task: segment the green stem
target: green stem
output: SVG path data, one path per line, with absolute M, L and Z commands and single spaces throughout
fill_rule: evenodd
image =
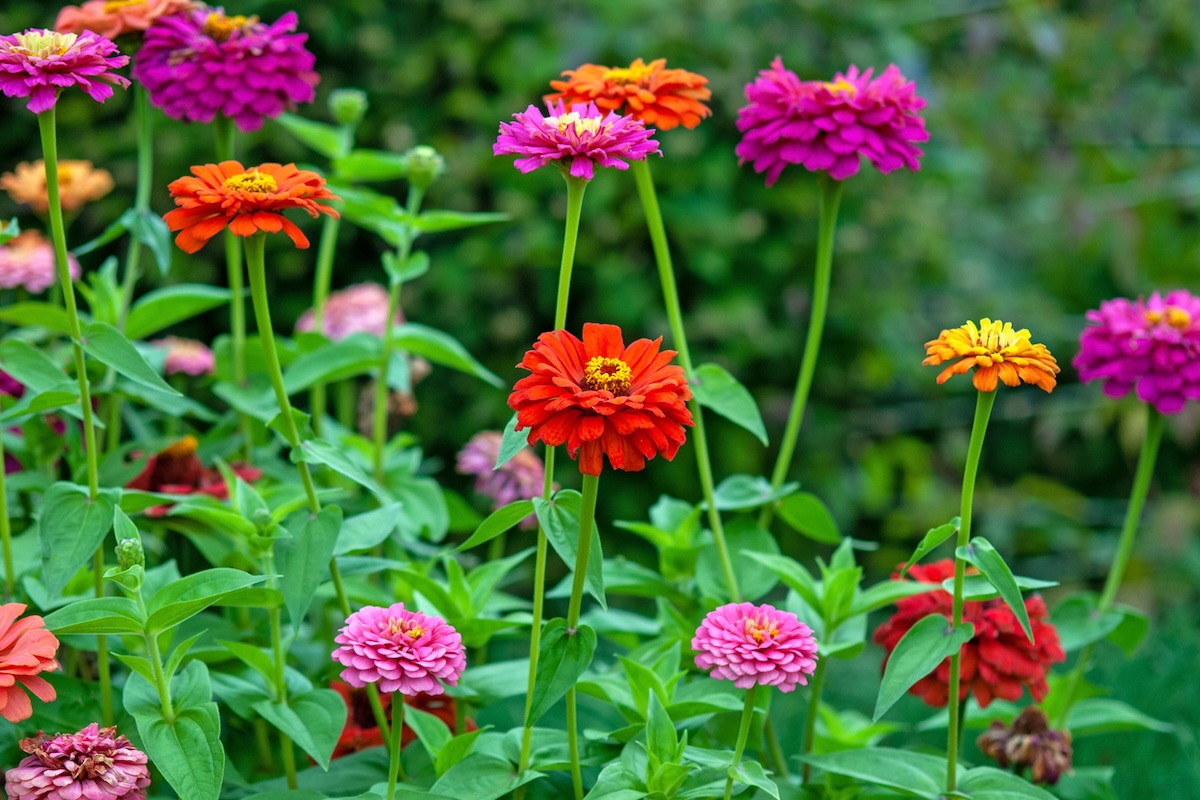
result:
M 995 391 L 986 392 L 980 391 L 977 397 L 977 405 L 967 454 L 962 487 L 960 513 L 960 524 L 955 550 L 967 546 L 970 539 L 973 498 L 980 457 L 988 423 L 995 399 Z M 948 686 L 949 716 L 947 770 L 947 793 L 955 792 L 957 783 L 957 769 L 960 746 L 960 672 L 961 648 L 951 656 Z M 952 613 L 952 627 L 956 628 L 962 623 L 964 586 L 966 563 L 956 556 Z
M 403 695 L 393 695 L 393 723 L 390 737 L 389 752 L 390 759 L 386 800 L 394 800 L 398 779 L 403 776 L 403 770 L 401 762 L 401 746 L 404 710 Z M 398 706 L 399 714 L 397 719 L 395 710 Z
M 582 495 L 579 522 L 579 536 L 573 574 L 572 592 L 569 603 L 567 619 L 567 631 L 569 636 L 577 635 L 581 610 L 584 586 L 590 554 L 594 517 L 597 502 L 599 475 L 582 474 Z M 567 733 L 575 800 L 583 800 L 583 786 L 578 747 L 578 733 L 576 721 L 577 690 L 573 686 L 566 692 L 567 714 Z
M 813 752 L 815 744 L 815 736 L 826 667 L 828 663 L 828 657 L 818 658 L 816 669 L 810 682 L 810 695 L 808 708 L 806 716 L 805 731 L 802 753 L 806 755 Z M 811 777 L 811 765 L 805 761 L 802 767 L 802 784 L 808 783 Z
M 357 385 L 353 378 L 347 378 L 337 384 L 336 389 L 335 401 L 338 423 L 349 431 L 354 431 L 357 427 L 356 423 L 358 396 Z
M 274 670 L 274 700 L 286 707 L 288 703 L 286 676 L 286 660 L 282 639 L 282 613 L 280 607 L 276 605 L 268 610 L 270 636 L 272 651 L 272 663 Z M 289 789 L 297 789 L 296 763 L 291 738 L 281 730 L 280 734 L 281 748 L 281 758 L 284 768 Z M 267 550 L 262 557 L 263 574 L 268 575 L 268 588 L 275 589 L 277 585 L 273 550 Z
M 317 255 L 316 274 L 314 284 L 313 308 L 314 330 L 318 333 L 324 334 L 324 319 L 325 305 L 331 286 L 333 265 L 340 225 L 340 218 L 328 216 L 324 217 Z M 320 435 L 323 418 L 326 412 L 327 400 L 326 384 L 318 381 L 310 390 L 310 410 L 314 432 Z
M 134 210 L 145 211 L 149 209 L 153 175 L 153 123 L 146 91 L 142 85 L 135 83 L 133 89 L 137 138 L 137 162 L 138 166 Z M 137 238 L 131 234 L 126 255 L 118 322 L 118 329 L 123 331 L 129 310 L 133 300 L 136 284 L 140 277 L 140 259 L 142 248 Z
M 819 228 L 812 308 L 803 356 L 792 403 L 772 477 L 772 488 L 777 489 L 784 483 L 791 465 L 819 354 L 827 310 L 832 270 L 832 258 L 838 210 L 844 182 L 822 177 Z M 764 506 L 759 518 L 759 527 L 767 529 L 774 515 L 774 503 Z
M 1147 405 L 1147 424 L 1118 546 L 1097 605 L 1097 614 L 1102 615 L 1112 608 L 1133 550 L 1141 516 L 1149 490 L 1165 426 L 1165 417 L 1151 405 Z M 1063 728 L 1084 679 L 1095 646 L 1093 642 L 1082 650 L 1067 683 L 1065 697 L 1055 721 L 1055 727 Z
M 11 543 L 11 524 L 8 509 L 6 479 L 4 466 L 5 462 L 5 453 L 2 439 L 3 435 L 0 431 L 0 545 L 3 551 L 5 578 L 5 601 L 12 599 L 15 587 L 15 576 Z
M 158 643 L 158 633 L 143 630 L 143 638 L 146 643 L 148 659 L 151 665 L 156 687 L 160 700 L 162 716 L 168 725 L 173 725 L 175 718 L 170 692 L 170 685 L 162 666 L 162 658 Z M 143 619 L 147 617 L 148 612 L 140 585 L 134 593 L 134 598 Z
M 787 780 L 791 776 L 784 753 L 773 721 L 768 714 L 764 724 L 764 736 L 773 765 L 780 778 Z
M 755 707 L 755 696 L 759 685 L 755 682 L 747 691 L 746 698 L 737 739 L 724 794 L 724 800 L 730 800 L 734 780 L 732 771 L 739 766 L 748 738 Z
M 565 329 L 571 278 L 576 247 L 583 199 L 588 184 L 586 180 L 565 176 L 567 187 L 567 203 L 566 220 L 554 320 L 554 330 Z
M 680 301 L 665 229 L 653 181 L 647 161 L 632 161 L 632 168 L 648 227 L 659 275 L 673 343 L 678 352 L 679 362 L 688 380 L 694 383 L 696 379 L 684 327 Z M 725 537 L 720 512 L 716 505 L 713 473 L 701 406 L 694 398 L 688 405 L 695 425 L 693 434 L 702 493 L 707 506 L 709 525 L 730 597 L 734 602 L 740 601 L 740 593 Z

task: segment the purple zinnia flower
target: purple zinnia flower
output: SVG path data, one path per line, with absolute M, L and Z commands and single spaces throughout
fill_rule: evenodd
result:
M 493 148 L 494 155 L 521 155 L 513 164 L 524 174 L 554 162 L 567 175 L 586 180 L 593 179 L 595 165 L 623 170 L 628 169 L 628 161 L 644 160 L 648 155 L 660 153 L 659 145 L 651 136 L 656 132 L 631 116 L 622 116 L 612 112 L 603 115 L 592 102 L 567 106 L 561 101 L 555 104 L 547 104 L 549 116 L 545 116 L 532 104 L 522 113 L 514 113 L 514 123 L 500 123 L 500 134 Z
M 203 343 L 197 340 L 172 336 L 152 341 L 152 345 L 166 350 L 164 370 L 167 375 L 184 374 L 194 376 L 214 374 L 215 370 L 215 358 L 211 349 Z
M 779 610 L 770 605 L 756 606 L 749 602 L 725 604 L 710 612 L 700 625 L 690 645 L 698 654 L 694 661 L 701 670 L 711 670 L 710 676 L 719 680 L 733 680 L 736 688 L 747 689 L 756 684 L 778 686 L 781 692 L 791 692 L 797 684 L 808 685 L 806 676 L 815 672 L 817 657 L 817 644 L 811 629 L 790 612 Z
M 1162 414 L 1180 413 L 1188 399 L 1200 399 L 1200 299 L 1185 290 L 1175 290 L 1162 297 L 1156 292 L 1147 300 L 1134 301 L 1122 298 L 1102 302 L 1099 310 L 1088 310 L 1087 317 L 1092 324 L 1084 328 L 1080 341 L 1081 348 L 1073 363 L 1083 381 L 1104 380 L 1103 391 L 1111 397 L 1122 397 L 1135 387 L 1139 400 L 1154 406 Z
M 879 77 L 872 79 L 873 68 L 861 73 L 852 65 L 845 74 L 838 73 L 832 82 L 802 81 L 784 66 L 777 56 L 770 69 L 761 71 L 759 77 L 744 89 L 750 104 L 740 110 L 737 125 L 744 135 L 736 150 L 740 163 L 751 162 L 756 172 L 767 172 L 766 185 L 773 185 L 787 164 L 801 164 L 811 171 L 825 171 L 838 181 L 858 173 L 861 156 L 866 156 L 882 174 L 905 166 L 916 172 L 923 151 L 912 143 L 926 141 L 929 137 L 919 113 L 926 100 L 916 95 L 915 83 L 906 80 L 896 65 L 889 65 Z
M 476 492 L 492 500 L 492 509 L 495 510 L 518 500 L 526 500 L 541 496 L 544 488 L 545 472 L 543 461 L 530 448 L 524 447 L 499 469 L 495 468 L 503 437 L 501 433 L 494 431 L 483 431 L 473 436 L 457 455 L 457 471 L 461 474 L 477 476 L 474 486 Z M 520 522 L 520 527 L 527 529 L 537 526 L 536 515 L 531 514 Z
M 31 28 L 24 32 L 0 37 L 0 90 L 8 97 L 29 97 L 28 110 L 40 114 L 53 108 L 61 90 L 77 85 L 93 99 L 102 103 L 114 94 L 111 83 L 125 88 L 129 85 L 128 79 L 108 72 L 129 63 L 128 56 L 120 55 L 113 41 L 86 30 L 80 34 L 55 32 L 50 30 Z
M 57 282 L 56 257 L 52 243 L 36 230 L 26 230 L 0 247 L 0 288 L 23 288 L 32 294 L 39 294 Z M 68 252 L 68 271 L 73 281 L 79 279 L 81 272 L 80 265 L 76 258 Z
M 441 695 L 444 691 L 441 681 L 454 686 L 465 667 L 465 655 L 460 634 L 440 617 L 405 610 L 403 602 L 387 607 L 366 606 L 351 614 L 335 639 L 340 646 L 332 652 L 332 659 L 346 667 L 339 675 L 357 689 L 375 682 L 382 693 Z
M 132 76 L 146 86 L 152 103 L 176 120 L 210 123 L 219 113 L 233 120 L 242 131 L 258 130 L 266 117 L 274 118 L 300 102 L 312 102 L 319 77 L 313 70 L 315 56 L 304 47 L 308 34 L 294 34 L 298 15 L 291 11 L 269 26 L 254 17 L 226 16 L 222 9 L 204 8 L 191 12 L 159 18 L 146 31 L 143 45 L 136 56 Z
M 58 734 L 52 737 L 40 732 L 37 736 L 22 740 L 19 747 L 29 755 L 5 774 L 5 789 L 9 800 L 132 800 L 144 800 L 147 788 L 151 782 L 145 754 L 137 749 L 122 735 L 117 735 L 115 727 L 99 728 L 98 724 L 92 723 L 76 734 Z
M 382 338 L 385 333 L 389 298 L 387 289 L 376 283 L 360 283 L 330 294 L 324 307 L 323 332 L 331 341 L 339 341 L 357 332 L 364 332 Z M 309 332 L 315 329 L 314 311 L 310 309 L 303 313 L 296 324 L 296 332 Z M 400 325 L 406 320 L 398 307 L 393 324 Z

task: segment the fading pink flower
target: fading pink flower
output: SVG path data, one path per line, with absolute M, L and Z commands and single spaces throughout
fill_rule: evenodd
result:
M 53 244 L 37 230 L 27 230 L 0 246 L 0 289 L 23 288 L 32 294 L 40 294 L 57 282 L 56 259 Z M 68 269 L 72 280 L 77 280 L 81 274 L 80 264 L 73 255 L 68 254 Z
M 457 455 L 457 471 L 461 474 L 477 476 L 474 486 L 476 492 L 492 500 L 492 509 L 495 510 L 518 500 L 526 500 L 541 496 L 544 488 L 545 471 L 543 462 L 530 447 L 524 447 L 501 467 L 495 468 L 503 437 L 499 431 L 485 431 L 475 434 Z M 530 530 L 537 525 L 536 515 L 531 514 L 521 521 L 520 526 Z
M 656 132 L 631 116 L 621 116 L 613 112 L 602 114 L 592 102 L 567 106 L 561 101 L 547 104 L 549 116 L 545 116 L 532 104 L 522 113 L 514 113 L 514 123 L 500 123 L 500 134 L 493 148 L 494 155 L 519 155 L 514 164 L 524 174 L 552 163 L 572 177 L 588 180 L 593 178 L 595 165 L 623 170 L 628 169 L 628 161 L 642 161 L 652 154 L 661 154 L 658 142 L 650 137 Z
M 0 37 L 0 89 L 7 97 L 29 97 L 28 110 L 38 115 L 54 107 L 61 91 L 76 85 L 93 99 L 102 103 L 114 94 L 112 85 L 128 87 L 128 78 L 108 72 L 129 63 L 128 56 L 120 55 L 113 41 L 86 30 L 80 34 L 55 32 L 50 30 L 31 28 L 24 32 Z
M 345 667 L 339 677 L 359 689 L 374 682 L 382 693 L 400 692 L 405 695 L 420 693 L 439 695 L 445 691 L 441 682 L 454 686 L 465 667 L 465 655 L 460 634 L 440 617 L 405 610 L 403 602 L 387 607 L 366 606 L 351 614 L 334 641 L 341 645 L 332 652 L 332 659 Z
M 916 172 L 923 152 L 914 143 L 929 140 L 924 121 L 918 113 L 926 101 L 917 95 L 915 83 L 907 80 L 893 63 L 875 79 L 871 68 L 862 73 L 852 64 L 846 73 L 837 73 L 832 82 L 802 81 L 776 57 L 768 70 L 761 71 L 758 78 L 744 89 L 750 104 L 739 110 L 737 126 L 744 135 L 736 150 L 740 163 L 751 162 L 756 173 L 767 172 L 766 183 L 770 187 L 788 164 L 801 164 L 811 171 L 824 171 L 839 181 L 859 172 L 860 156 L 864 156 L 883 174 L 905 166 Z
M 195 376 L 213 374 L 215 370 L 215 358 L 211 348 L 198 340 L 176 337 L 166 337 L 150 343 L 156 347 L 167 350 L 163 368 L 167 375 L 184 374 Z
M 724 604 L 708 614 L 697 630 L 690 646 L 698 653 L 694 661 L 701 670 L 711 670 L 710 676 L 719 680 L 732 680 L 737 688 L 747 689 L 756 684 L 776 686 L 784 693 L 794 690 L 796 684 L 807 685 L 807 676 L 815 672 L 817 657 L 817 644 L 811 629 L 790 612 L 779 610 L 768 604 L 757 606 L 749 602 Z
M 383 286 L 373 283 L 360 283 L 330 294 L 325 302 L 322 333 L 332 341 L 339 341 L 357 332 L 363 332 L 382 338 L 385 332 L 389 302 L 388 291 Z M 302 314 L 296 325 L 296 332 L 312 332 L 315 328 L 314 310 L 310 309 Z M 394 324 L 399 325 L 405 322 L 403 313 L 397 308 Z
M 0 715 L 10 722 L 20 722 L 32 716 L 32 705 L 26 689 L 45 703 L 56 699 L 56 689 L 39 674 L 58 669 L 59 665 L 55 658 L 59 643 L 56 637 L 46 629 L 42 616 L 33 615 L 17 619 L 28 607 L 21 603 L 0 604 Z
M 151 781 L 147 764 L 147 755 L 136 748 L 122 735 L 117 735 L 115 727 L 99 728 L 98 723 L 92 723 L 77 733 L 51 736 L 39 732 L 37 736 L 22 740 L 19 747 L 29 755 L 5 774 L 5 789 L 9 800 L 144 800 Z
M 1155 291 L 1148 300 L 1131 300 L 1120 298 L 1102 302 L 1099 310 L 1087 311 L 1088 326 L 1082 331 L 1079 352 L 1073 362 L 1083 381 L 1103 380 L 1103 391 L 1111 397 L 1122 397 L 1134 388 L 1140 401 L 1153 405 L 1162 414 L 1178 414 L 1189 399 L 1200 399 L 1200 299 L 1185 290 L 1175 290 L 1162 297 Z

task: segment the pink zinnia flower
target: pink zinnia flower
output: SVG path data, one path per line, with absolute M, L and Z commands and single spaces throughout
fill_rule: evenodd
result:
M 0 606 L 0 715 L 10 722 L 20 722 L 32 716 L 32 705 L 25 688 L 44 702 L 56 700 L 56 690 L 39 673 L 57 669 L 59 665 L 55 658 L 59 643 L 56 637 L 45 628 L 42 617 L 35 615 L 17 619 L 28 608 L 24 603 L 9 603 Z
M 5 789 L 9 800 L 145 800 L 147 787 L 151 784 L 146 755 L 137 749 L 122 735 L 117 735 L 115 727 L 99 728 L 98 724 L 92 723 L 76 734 L 58 734 L 52 737 L 40 732 L 37 736 L 22 740 L 19 747 L 29 755 L 5 774 Z
M 40 114 L 54 107 L 62 90 L 77 85 L 93 99 L 102 103 L 113 95 L 113 84 L 123 87 L 130 85 L 128 79 L 108 72 L 129 63 L 128 56 L 120 55 L 113 42 L 88 30 L 78 34 L 31 28 L 24 32 L 0 37 L 0 89 L 7 97 L 29 97 L 28 110 Z
M 565 174 L 586 180 L 593 179 L 595 165 L 623 170 L 628 169 L 628 161 L 641 161 L 651 154 L 660 153 L 658 143 L 650 137 L 656 132 L 631 116 L 621 116 L 613 112 L 602 114 L 592 102 L 567 106 L 561 101 L 555 104 L 547 104 L 549 116 L 545 116 L 532 104 L 522 113 L 514 113 L 514 123 L 500 123 L 500 134 L 493 148 L 494 155 L 521 155 L 513 164 L 524 174 L 554 162 Z
M 135 57 L 133 77 L 146 86 L 152 103 L 173 119 L 191 122 L 211 123 L 218 113 L 233 120 L 242 131 L 258 130 L 266 118 L 273 118 L 299 103 L 312 102 L 319 77 L 313 70 L 315 56 L 304 47 L 308 34 L 294 34 L 298 15 L 290 11 L 270 26 L 259 21 L 257 17 L 226 16 L 221 9 L 204 8 L 190 12 L 159 18 L 145 31 L 144 44 Z
M 817 644 L 811 629 L 790 612 L 779 610 L 768 604 L 756 606 L 749 602 L 724 604 L 708 614 L 697 630 L 690 646 L 698 652 L 694 662 L 702 670 L 711 670 L 710 676 L 719 680 L 733 680 L 736 688 L 747 689 L 756 684 L 776 686 L 784 693 L 794 690 L 796 684 L 807 685 L 807 676 L 815 672 L 817 657 Z
M 465 666 L 465 655 L 460 634 L 441 618 L 405 610 L 402 602 L 388 608 L 366 606 L 351 614 L 335 640 L 340 646 L 332 652 L 332 659 L 347 667 L 339 674 L 342 679 L 359 688 L 375 682 L 382 693 L 400 692 L 405 695 L 420 693 L 439 695 L 445 691 L 440 680 L 454 686 Z
M 461 474 L 476 476 L 474 491 L 492 500 L 492 509 L 495 510 L 518 500 L 526 500 L 541 496 L 544 488 L 545 471 L 543 462 L 531 448 L 524 447 L 500 468 L 495 468 L 503 437 L 501 433 L 494 431 L 485 431 L 475 434 L 457 455 L 457 471 Z M 537 526 L 536 516 L 531 514 L 520 522 L 520 527 L 527 529 Z
M 357 332 L 364 332 L 382 338 L 385 332 L 389 299 L 387 289 L 376 283 L 360 283 L 330 294 L 324 307 L 323 332 L 331 341 L 339 341 Z M 315 327 L 314 311 L 310 309 L 302 314 L 296 325 L 296 332 L 312 332 Z M 399 325 L 404 323 L 404 316 L 398 307 L 393 324 Z
M 26 230 L 5 244 L 0 246 L 0 288 L 23 288 L 32 294 L 39 294 L 57 282 L 56 259 L 52 243 L 36 230 Z M 68 254 L 68 269 L 72 280 L 79 279 L 81 272 L 80 264 L 73 255 Z
M 206 345 L 198 340 L 176 337 L 166 337 L 150 343 L 167 351 L 164 363 L 164 370 L 167 375 L 184 374 L 195 376 L 213 374 L 215 370 L 215 359 L 212 350 Z
M 1080 341 L 1081 348 L 1073 363 L 1083 381 L 1104 380 L 1103 391 L 1111 397 L 1122 397 L 1135 387 L 1139 400 L 1154 406 L 1162 414 L 1176 414 L 1182 410 L 1188 399 L 1200 399 L 1200 299 L 1184 290 L 1175 290 L 1162 297 L 1155 291 L 1148 300 L 1133 301 L 1122 298 L 1102 302 L 1099 310 L 1088 310 L 1087 317 L 1092 324 L 1084 328 Z
M 859 172 L 860 156 L 865 156 L 884 174 L 904 166 L 916 172 L 923 151 L 912 143 L 929 139 L 924 121 L 917 112 L 926 104 L 896 66 L 890 64 L 879 77 L 872 79 L 873 68 L 861 73 L 852 65 L 845 74 L 838 73 L 832 82 L 802 81 L 784 66 L 777 56 L 770 69 L 761 71 L 759 77 L 744 90 L 750 104 L 740 110 L 737 125 L 744 135 L 736 150 L 740 163 L 751 162 L 756 172 L 767 172 L 766 185 L 773 185 L 787 164 L 801 164 L 811 171 L 824 171 L 839 181 Z

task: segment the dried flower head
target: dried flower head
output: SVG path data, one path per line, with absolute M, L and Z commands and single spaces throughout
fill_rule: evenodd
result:
M 61 208 L 65 211 L 73 211 L 110 193 L 114 185 L 111 174 L 107 170 L 95 168 L 89 160 L 59 160 L 58 165 L 58 178 Z M 28 205 L 38 214 L 47 213 L 49 203 L 44 160 L 19 163 L 14 171 L 0 176 L 0 187 L 7 191 L 15 202 Z
M 339 341 L 357 332 L 363 332 L 382 338 L 385 332 L 389 302 L 388 290 L 377 283 L 360 283 L 332 293 L 327 298 L 323 312 L 322 333 L 332 341 Z M 296 323 L 296 332 L 312 332 L 315 328 L 314 310 L 310 309 L 303 313 Z M 394 325 L 403 324 L 405 320 L 402 311 L 398 307 L 394 319 Z
M 382 693 L 400 692 L 405 695 L 421 693 L 440 695 L 445 691 L 442 682 L 454 686 L 465 667 L 465 655 L 460 634 L 442 618 L 406 610 L 403 603 L 396 603 L 388 608 L 366 606 L 351 614 L 335 639 L 340 646 L 333 651 L 331 658 L 346 667 L 339 676 L 353 686 L 360 688 L 375 682 Z
M 477 476 L 474 486 L 476 492 L 490 499 L 494 510 L 519 500 L 526 500 L 541 496 L 544 488 L 545 470 L 543 462 L 532 449 L 525 446 L 500 468 L 495 468 L 502 441 L 502 433 L 495 431 L 483 431 L 474 435 L 457 455 L 457 471 L 461 474 Z M 528 529 L 536 526 L 536 516 L 531 514 L 520 522 L 521 527 Z
M 215 374 L 215 358 L 211 349 L 201 341 L 171 336 L 153 341 L 152 345 L 166 350 L 164 365 L 166 375 L 185 374 L 194 376 Z
M 669 130 L 681 124 L 691 130 L 712 112 L 704 103 L 712 97 L 705 77 L 682 69 L 667 69 L 665 59 L 652 60 L 648 65 L 639 57 L 627 67 L 617 69 L 590 63 L 562 73 L 567 79 L 551 81 L 550 86 L 557 91 L 544 97 L 547 103 L 561 101 L 568 105 L 594 103 L 601 110 L 627 114 L 661 130 Z
M 77 34 L 30 28 L 24 32 L 0 37 L 0 89 L 7 97 L 29 97 L 28 110 L 38 115 L 54 107 L 61 92 L 76 85 L 93 99 L 102 103 L 113 95 L 113 85 L 128 87 L 129 80 L 110 71 L 124 66 L 130 59 L 118 53 L 117 46 L 110 40 L 89 31 Z
M 194 436 L 188 435 L 149 457 L 142 471 L 125 486 L 129 489 L 176 495 L 202 494 L 222 500 L 228 499 L 228 488 L 220 471 L 211 467 L 205 467 L 198 455 L 198 442 Z M 235 475 L 248 482 L 257 481 L 262 475 L 262 470 L 239 463 L 229 465 Z M 163 516 L 169 512 L 170 505 L 151 507 L 145 513 L 149 516 Z
M 702 670 L 711 670 L 710 676 L 719 680 L 732 680 L 737 688 L 747 689 L 755 685 L 777 686 L 782 692 L 791 692 L 797 684 L 807 685 L 807 677 L 815 671 L 817 659 L 817 644 L 811 629 L 793 614 L 766 604 L 758 606 L 748 602 L 725 604 L 708 613 L 697 630 L 690 647 L 697 652 L 695 663 Z
M 0 288 L 23 288 L 32 294 L 39 294 L 57 282 L 56 257 L 53 244 L 36 230 L 27 230 L 0 246 Z M 68 270 L 73 281 L 81 276 L 80 264 L 73 255 L 68 254 Z
M 60 10 L 54 27 L 59 32 L 79 34 L 89 30 L 110 39 L 127 34 L 142 34 L 157 18 L 192 10 L 201 4 L 189 0 L 89 0 L 78 6 L 67 5 Z
M 123 735 L 117 735 L 115 727 L 99 728 L 98 724 L 92 723 L 77 733 L 51 736 L 41 733 L 20 743 L 21 749 L 29 755 L 5 774 L 5 787 L 9 800 L 145 800 L 147 787 L 151 784 L 146 754 L 136 749 Z
M 29 718 L 34 711 L 26 689 L 45 703 L 56 699 L 55 688 L 39 674 L 58 669 L 59 665 L 55 658 L 59 643 L 56 637 L 46 629 L 42 617 L 33 615 L 18 619 L 26 610 L 27 606 L 21 603 L 0 604 L 0 715 L 10 722 L 19 722 Z
M 1071 735 L 1069 731 L 1050 729 L 1046 715 L 1039 707 L 1032 706 L 1023 710 L 1015 719 L 1011 727 L 998 720 L 992 722 L 990 728 L 977 738 L 977 744 L 983 754 L 996 761 L 1002 769 L 1012 768 L 1018 773 L 1028 766 L 1032 782 L 1053 785 L 1072 768 Z
M 956 374 L 965 374 L 974 368 L 973 384 L 979 391 L 988 392 L 994 391 L 1000 381 L 1009 386 L 1019 386 L 1022 382 L 1035 385 L 1050 393 L 1056 385 L 1056 375 L 1060 370 L 1054 357 L 1044 345 L 1032 343 L 1028 329 L 1014 330 L 1012 324 L 983 318 L 977 326 L 972 320 L 958 328 L 942 331 L 939 337 L 924 344 L 928 356 L 922 363 L 927 366 L 952 362 L 936 378 L 940 385 Z

